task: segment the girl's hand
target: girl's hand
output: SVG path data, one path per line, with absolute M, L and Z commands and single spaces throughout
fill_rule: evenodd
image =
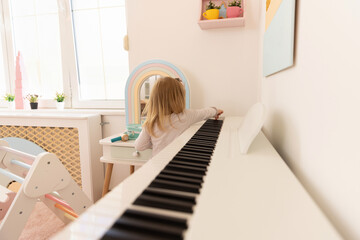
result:
M 223 110 L 219 109 L 217 109 L 217 113 L 216 114 L 215 119 L 216 121 L 223 112 Z

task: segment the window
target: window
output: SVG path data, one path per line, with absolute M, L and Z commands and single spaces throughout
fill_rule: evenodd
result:
M 1 36 L 0 38 L 0 97 L 2 98 L 8 91 L 6 75 L 6 69 L 4 63 L 4 57 L 2 56 L 7 56 L 4 54 L 3 47 L 3 42 Z
M 6 25 L 2 23 L 4 29 L 6 41 L 13 43 L 8 45 L 8 53 L 15 59 L 18 52 L 22 54 L 26 74 L 22 77 L 27 79 L 26 93 L 40 94 L 41 99 L 49 99 L 48 103 L 55 105 L 53 100 L 55 93 L 64 91 L 68 98 L 67 105 L 76 108 L 123 108 L 126 82 L 128 75 L 128 54 L 123 48 L 123 39 L 126 34 L 125 0 L 0 0 L 2 8 L 2 15 L 6 22 L 11 22 Z M 11 62 L 4 57 L 4 65 L 0 60 L 0 95 L 5 86 L 13 86 L 15 75 L 10 77 L 10 80 L 2 77 L 2 65 L 12 70 Z M 1 56 L 5 56 L 5 53 L 0 52 Z
M 26 86 L 23 86 L 25 91 L 32 94 L 39 94 L 42 98 L 46 98 L 50 99 L 54 98 L 56 91 L 63 92 L 63 84 L 60 41 L 59 18 L 58 13 L 57 0 L 10 0 L 11 8 L 11 12 L 13 27 L 14 55 L 17 55 L 18 51 L 22 55 L 25 69 L 23 69 L 23 82 L 27 81 Z
M 124 0 L 112 1 L 104 1 L 72 0 L 72 11 L 76 51 L 78 70 L 78 77 L 80 89 L 80 98 L 86 100 L 94 99 L 109 100 L 124 99 L 124 90 L 128 73 L 128 58 L 127 54 L 122 47 L 123 38 L 126 34 L 125 15 L 125 4 Z

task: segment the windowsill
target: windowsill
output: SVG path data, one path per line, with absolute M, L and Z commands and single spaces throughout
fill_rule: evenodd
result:
M 105 115 L 109 116 L 110 115 L 115 115 L 124 116 L 125 114 L 125 110 L 123 109 L 68 109 L 60 110 L 49 108 L 38 109 L 34 110 L 28 109 L 22 109 L 10 110 L 7 108 L 0 108 L 0 112 L 3 113 L 9 112 L 11 115 L 16 114 L 26 114 L 30 113 L 36 115 L 37 113 L 42 114 L 48 114 L 46 113 L 53 114 L 69 115 L 74 114 L 94 114 Z

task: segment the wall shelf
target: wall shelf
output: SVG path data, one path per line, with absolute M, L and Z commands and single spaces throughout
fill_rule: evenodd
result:
M 198 23 L 201 29 L 205 30 L 208 29 L 224 28 L 235 27 L 241 27 L 245 26 L 245 13 L 246 15 L 245 8 L 245 2 L 246 1 L 242 0 L 242 6 L 243 12 L 242 16 L 234 18 L 228 18 L 209 20 L 204 17 L 203 18 L 203 14 L 206 10 L 206 5 L 208 5 L 209 1 L 210 0 L 200 0 L 201 7 L 199 8 L 201 9 L 200 16 Z M 212 0 L 212 1 L 215 5 L 220 6 L 222 2 L 226 2 L 226 6 L 231 0 L 227 1 L 219 0 Z

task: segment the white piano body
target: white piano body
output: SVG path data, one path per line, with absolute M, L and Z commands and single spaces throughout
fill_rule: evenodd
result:
M 154 209 L 154 213 L 161 213 L 188 218 L 188 228 L 184 234 L 184 239 L 272 239 L 277 240 L 286 239 L 327 239 L 342 239 L 341 237 L 271 145 L 262 132 L 258 134 L 246 155 L 240 154 L 235 130 L 240 126 L 242 117 L 226 117 L 219 136 L 217 144 L 200 193 L 197 197 L 193 214 L 175 213 L 171 211 Z M 55 239 L 100 239 L 122 213 L 129 208 L 142 209 L 138 206 L 131 206 L 133 202 L 194 134 L 203 123 L 199 123 L 192 126 L 157 155 L 90 208 L 75 221 L 52 238 Z

